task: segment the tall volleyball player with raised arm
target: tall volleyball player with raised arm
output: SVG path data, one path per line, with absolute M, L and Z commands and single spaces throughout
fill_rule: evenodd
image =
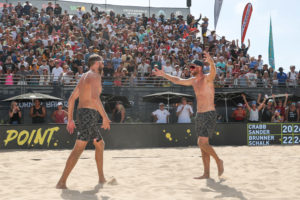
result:
M 214 97 L 215 93 L 214 86 L 214 81 L 216 73 L 216 68 L 214 62 L 209 53 L 205 52 L 205 61 L 210 64 L 210 74 L 203 74 L 203 63 L 198 60 L 193 60 L 190 66 L 190 70 L 193 76 L 192 78 L 188 79 L 181 79 L 177 77 L 169 75 L 160 70 L 156 68 L 155 69 L 154 75 L 163 77 L 176 84 L 187 86 L 193 86 L 197 101 L 197 114 L 195 124 L 196 125 L 195 129 L 198 135 L 198 139 L 197 143 L 201 150 L 204 167 L 204 174 L 194 179 L 205 179 L 210 178 L 210 155 L 214 158 L 218 167 L 218 176 L 222 175 L 224 171 L 223 162 L 218 156 L 212 147 L 209 143 L 209 137 L 211 137 L 215 130 L 216 122 L 216 113 L 214 103 Z

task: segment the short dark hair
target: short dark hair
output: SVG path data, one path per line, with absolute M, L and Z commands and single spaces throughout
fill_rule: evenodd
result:
M 88 60 L 88 66 L 89 68 L 95 64 L 95 62 L 100 61 L 102 61 L 102 57 L 96 54 L 94 54 L 90 56 Z

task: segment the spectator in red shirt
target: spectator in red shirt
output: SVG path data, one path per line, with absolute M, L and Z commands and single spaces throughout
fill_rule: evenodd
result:
M 55 123 L 65 123 L 65 117 L 66 119 L 68 114 L 64 109 L 63 111 L 63 106 L 62 102 L 59 102 L 57 105 L 57 110 L 54 111 L 52 115 L 52 118 Z
M 246 112 L 243 108 L 243 106 L 240 102 L 237 106 L 237 108 L 232 114 L 232 118 L 233 118 L 235 122 L 243 122 L 245 120 L 246 116 Z

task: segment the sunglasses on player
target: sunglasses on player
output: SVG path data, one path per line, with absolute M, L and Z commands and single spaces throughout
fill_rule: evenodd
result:
M 197 67 L 195 65 L 191 65 L 190 68 L 192 70 L 193 70 Z

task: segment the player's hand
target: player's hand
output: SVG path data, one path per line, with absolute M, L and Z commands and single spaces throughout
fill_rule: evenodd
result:
M 165 73 L 161 70 L 159 70 L 159 69 L 155 67 L 154 70 L 156 70 L 152 73 L 156 76 L 163 76 Z
M 68 120 L 67 127 L 68 132 L 71 134 L 73 134 L 74 130 L 76 127 L 74 121 L 75 120 Z
M 103 119 L 103 122 L 101 128 L 103 128 L 105 130 L 110 130 L 110 122 L 112 122 L 108 119 Z

